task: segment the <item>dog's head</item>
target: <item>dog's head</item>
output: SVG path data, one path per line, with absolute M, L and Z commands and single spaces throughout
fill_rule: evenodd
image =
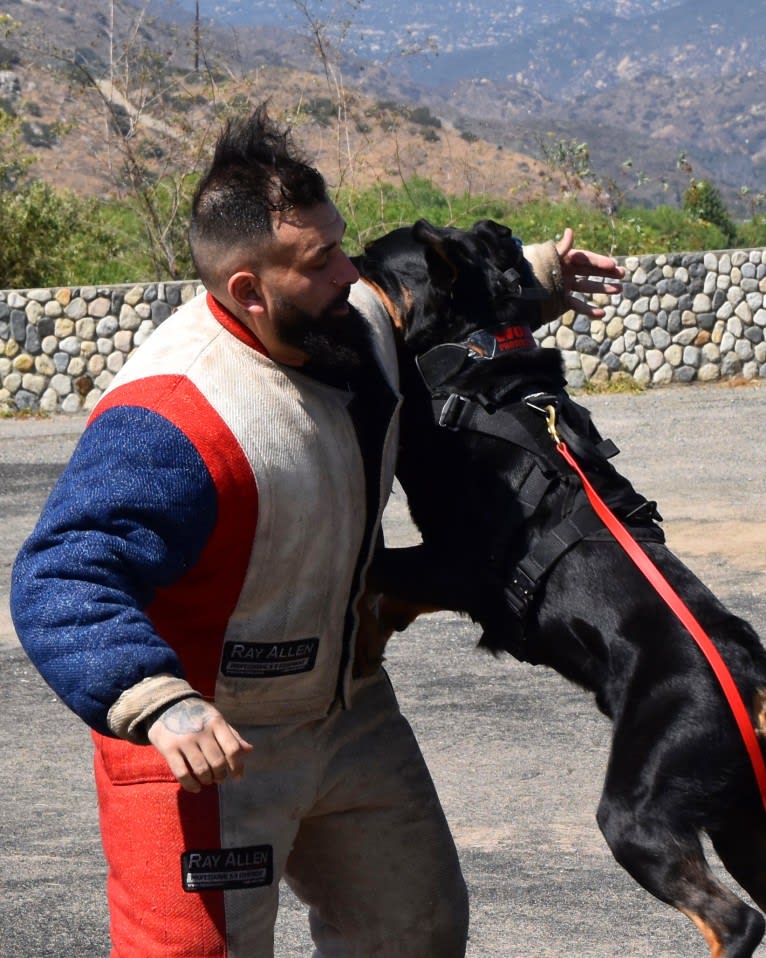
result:
M 525 297 L 527 267 L 520 247 L 509 228 L 490 220 L 479 221 L 468 231 L 449 227 L 436 227 L 420 219 L 414 226 L 397 229 L 368 245 L 356 262 L 363 279 L 373 287 L 385 305 L 409 350 L 417 355 L 439 343 L 464 341 L 477 331 L 519 325 L 534 327 L 539 324 L 539 303 Z

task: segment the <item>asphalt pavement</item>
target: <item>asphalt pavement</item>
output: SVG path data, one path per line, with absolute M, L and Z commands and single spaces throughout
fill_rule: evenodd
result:
M 643 958 L 696 958 L 709 952 L 690 921 L 650 897 L 613 861 L 593 818 L 609 750 L 610 728 L 587 695 L 548 670 L 491 657 L 474 649 L 479 630 L 455 615 L 442 613 L 421 619 L 389 645 L 387 668 L 430 766 L 458 845 L 473 904 L 469 958 Z M 13 558 L 82 430 L 84 418 L 0 419 L 0 791 L 0 955 L 9 958 L 101 958 L 108 954 L 108 923 L 103 890 L 105 871 L 99 843 L 88 732 L 46 688 L 19 648 L 8 614 L 8 579 Z M 669 387 L 634 395 L 608 395 L 584 399 L 601 431 L 623 450 L 615 463 L 643 494 L 659 502 L 669 543 L 728 605 L 766 635 L 766 524 L 762 502 L 766 486 L 766 445 L 763 441 L 766 385 Z M 302 906 L 286 890 L 277 930 L 278 957 L 310 956 L 312 950 Z M 386 515 L 387 539 L 393 545 L 415 541 L 402 494 L 396 490 Z

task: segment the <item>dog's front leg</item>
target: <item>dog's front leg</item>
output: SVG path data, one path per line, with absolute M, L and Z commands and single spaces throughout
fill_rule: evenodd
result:
M 388 603 L 390 620 L 394 622 L 397 615 L 403 620 L 409 615 L 409 619 L 401 624 L 402 629 L 419 614 L 443 610 L 468 612 L 472 606 L 471 579 L 462 567 L 462 562 L 455 561 L 450 555 L 422 544 L 405 548 L 381 549 L 376 552 L 367 577 L 367 588 L 384 596 Z

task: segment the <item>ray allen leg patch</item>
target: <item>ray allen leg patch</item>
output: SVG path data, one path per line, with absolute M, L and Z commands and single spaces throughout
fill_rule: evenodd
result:
M 181 857 L 182 877 L 183 889 L 188 892 L 252 888 L 270 885 L 273 880 L 273 849 L 271 845 L 257 845 L 235 848 L 190 850 L 184 852 Z

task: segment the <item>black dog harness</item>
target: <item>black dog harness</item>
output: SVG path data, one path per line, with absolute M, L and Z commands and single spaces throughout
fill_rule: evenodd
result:
M 533 516 L 555 483 L 571 483 L 571 479 L 536 435 L 529 412 L 545 415 L 550 406 L 556 410 L 559 431 L 584 465 L 607 478 L 604 496 L 624 523 L 631 526 L 636 538 L 663 543 L 665 535 L 655 522 L 662 521 L 654 502 L 644 499 L 606 462 L 620 451 L 610 439 L 593 441 L 587 435 L 591 420 L 587 412 L 573 402 L 564 390 L 565 380 L 549 381 L 537 389 L 529 375 L 509 376 L 489 395 L 478 393 L 469 396 L 455 390 L 454 379 L 474 362 L 490 362 L 509 349 L 537 347 L 528 326 L 502 327 L 499 338 L 486 329 L 463 343 L 439 344 L 416 359 L 418 369 L 432 397 L 433 417 L 440 427 L 455 431 L 467 430 L 498 438 L 523 448 L 536 457 L 515 498 L 519 509 L 514 525 L 517 529 Z M 581 540 L 609 540 L 610 536 L 578 483 L 572 486 L 572 495 L 559 498 L 558 514 L 512 569 L 505 590 L 506 602 L 519 619 L 524 619 L 534 595 L 551 569 L 565 553 Z

